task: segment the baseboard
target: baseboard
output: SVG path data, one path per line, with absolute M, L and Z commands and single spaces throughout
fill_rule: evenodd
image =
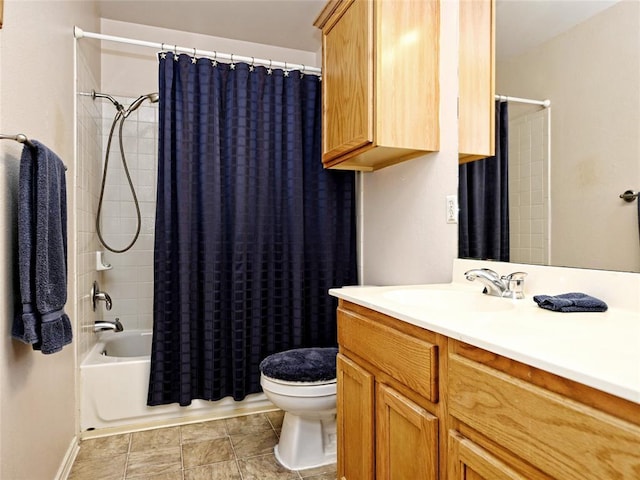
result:
M 54 479 L 55 480 L 67 480 L 71 471 L 74 462 L 79 451 L 79 444 L 78 437 L 74 436 L 64 457 L 60 467 Z

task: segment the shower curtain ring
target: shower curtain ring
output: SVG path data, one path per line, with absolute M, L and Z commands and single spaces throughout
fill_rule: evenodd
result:
M 302 67 L 300 75 L 300 79 L 304 78 L 305 72 L 306 67 L 304 66 L 306 65 L 302 64 Z
M 269 62 L 269 66 L 267 70 L 267 74 L 270 75 L 272 74 L 272 61 L 270 58 Z
M 230 68 L 231 70 L 235 70 L 235 64 L 233 58 L 233 52 L 231 55 L 231 61 Z
M 217 61 L 217 53 L 218 52 L 214 51 L 214 59 L 210 62 L 212 63 L 212 67 L 216 67 L 218 62 Z
M 177 50 L 177 45 L 174 44 L 174 60 L 177 61 L 179 60 Z
M 197 63 L 196 52 L 196 48 L 193 48 L 193 51 L 192 64 L 196 64 Z
M 250 65 L 249 70 L 251 72 L 253 72 L 255 68 L 255 59 L 252 55 L 252 61 Z
M 283 71 L 284 77 L 288 77 L 289 75 L 288 67 L 287 66 L 287 62 L 284 62 L 284 73 Z

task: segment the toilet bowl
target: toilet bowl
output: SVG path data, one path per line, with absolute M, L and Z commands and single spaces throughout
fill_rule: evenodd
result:
M 298 349 L 279 353 L 266 358 L 261 364 L 261 385 L 266 396 L 273 404 L 285 412 L 279 442 L 274 448 L 275 457 L 280 464 L 290 470 L 300 470 L 322 466 L 336 462 L 337 443 L 336 438 L 336 397 L 335 358 L 338 349 Z M 320 354 L 327 358 L 322 372 L 316 368 L 317 364 L 301 361 L 296 364 L 297 371 L 292 375 L 288 372 L 286 356 L 292 353 L 297 354 L 296 361 Z M 290 380 L 295 377 L 301 378 L 305 381 Z M 284 363 L 280 361 L 284 357 Z

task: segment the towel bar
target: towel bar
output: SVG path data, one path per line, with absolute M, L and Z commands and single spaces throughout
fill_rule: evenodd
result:
M 31 142 L 27 136 L 21 133 L 19 133 L 15 135 L 11 135 L 1 134 L 0 132 L 0 140 L 6 139 L 13 140 L 19 143 L 25 144 L 31 148 L 35 148 L 35 145 Z M 64 166 L 64 170 L 67 171 L 67 167 L 65 163 Z
M 27 145 L 33 148 L 34 144 L 29 140 L 27 136 L 21 133 L 14 135 L 10 135 L 0 134 L 0 139 L 8 139 L 16 141 Z
M 627 202 L 631 202 L 637 199 L 640 194 L 640 192 L 635 192 L 631 190 L 628 190 L 618 196 Z

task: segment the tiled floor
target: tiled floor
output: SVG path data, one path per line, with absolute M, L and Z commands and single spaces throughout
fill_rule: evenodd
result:
M 303 471 L 288 471 L 278 464 L 273 455 L 273 448 L 277 443 L 284 412 L 270 412 L 239 417 L 84 440 L 80 446 L 80 450 L 68 480 L 298 480 L 302 478 L 312 480 L 336 480 L 336 465 Z

